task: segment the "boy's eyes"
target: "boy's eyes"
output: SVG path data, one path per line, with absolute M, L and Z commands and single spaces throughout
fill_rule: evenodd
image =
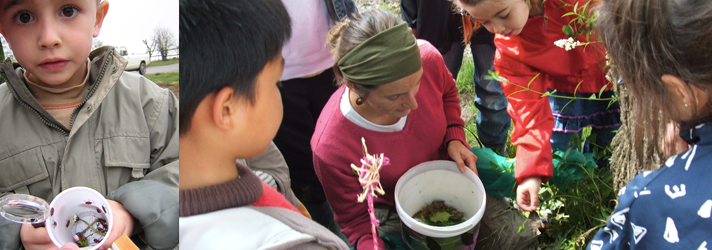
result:
M 34 20 L 34 18 L 30 13 L 26 12 L 20 12 L 16 14 L 14 19 L 19 23 L 23 24 L 28 23 L 33 20 Z
M 77 11 L 78 11 L 76 7 L 71 6 L 67 6 L 62 9 L 61 15 L 65 17 L 72 17 L 76 15 Z
M 14 20 L 17 22 L 21 24 L 26 24 L 34 20 L 35 19 L 33 15 L 26 11 L 20 11 L 14 16 Z M 75 17 L 78 12 L 78 8 L 73 6 L 65 6 L 67 7 L 63 7 L 60 13 L 61 16 L 68 18 Z

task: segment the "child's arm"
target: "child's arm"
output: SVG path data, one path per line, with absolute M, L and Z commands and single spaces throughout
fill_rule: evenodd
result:
M 515 171 L 515 179 L 521 184 L 527 179 L 536 177 L 541 178 L 541 182 L 546 182 L 553 174 L 551 147 L 550 139 L 552 134 L 554 122 L 552 113 L 547 96 L 541 98 L 541 94 L 521 88 L 529 86 L 532 91 L 546 92 L 546 76 L 537 74 L 533 69 L 527 67 L 529 71 L 510 72 L 505 69 L 500 69 L 500 76 L 507 78 L 509 82 L 502 82 L 503 90 L 507 97 L 509 103 L 508 110 L 513 122 L 513 130 L 511 136 L 512 145 L 518 146 L 516 154 Z
M 149 245 L 156 249 L 173 248 L 178 242 L 178 123 L 178 100 L 169 90 L 161 88 L 144 78 L 141 78 L 142 83 L 136 86 L 143 88 L 141 93 L 146 93 L 142 98 L 145 117 L 150 130 L 150 142 L 151 148 L 150 167 L 144 177 L 139 181 L 129 182 L 111 193 L 107 198 L 119 202 L 133 217 L 139 223 Z

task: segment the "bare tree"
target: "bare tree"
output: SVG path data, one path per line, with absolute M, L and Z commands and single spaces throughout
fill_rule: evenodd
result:
M 151 41 L 150 46 L 147 39 L 145 39 L 141 41 L 146 45 L 147 49 L 147 53 L 149 54 L 149 58 L 151 58 L 156 49 L 156 41 L 155 39 Z
M 167 60 L 168 55 L 169 51 L 176 47 L 176 43 L 175 38 L 172 32 L 167 28 L 160 26 L 154 29 L 154 33 L 153 42 L 155 45 L 155 50 L 159 52 L 163 61 Z
M 103 46 L 103 41 L 100 40 L 96 38 L 93 38 L 92 44 L 92 48 L 91 49 L 93 50 Z

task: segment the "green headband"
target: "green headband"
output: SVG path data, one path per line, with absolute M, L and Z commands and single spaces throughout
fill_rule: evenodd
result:
M 418 44 L 410 29 L 405 23 L 401 23 L 374 36 L 368 39 L 348 53 L 338 62 L 338 66 L 347 81 L 364 85 L 378 85 L 392 82 L 412 74 L 418 71 L 422 65 Z

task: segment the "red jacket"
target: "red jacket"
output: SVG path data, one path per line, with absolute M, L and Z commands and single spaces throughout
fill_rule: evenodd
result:
M 515 169 L 515 177 L 519 183 L 530 177 L 541 177 L 544 183 L 553 175 L 550 138 L 551 138 L 554 121 L 548 98 L 522 88 L 528 86 L 532 90 L 543 93 L 548 89 L 570 94 L 597 93 L 608 83 L 603 68 L 605 64 L 605 55 L 603 46 L 599 43 L 586 46 L 579 46 L 569 51 L 554 45 L 555 41 L 569 38 L 562 32 L 562 27 L 569 24 L 576 15 L 561 17 L 571 11 L 577 1 L 581 7 L 586 0 L 546 0 L 543 6 L 544 15 L 529 18 L 523 30 L 518 36 L 495 35 L 495 44 L 497 48 L 494 65 L 498 73 L 510 82 L 502 82 L 502 87 L 509 100 L 508 112 L 512 118 L 514 126 L 511 138 L 512 144 L 517 146 Z M 587 41 L 585 34 L 573 39 L 583 42 Z M 595 41 L 596 37 L 592 35 L 590 40 Z

